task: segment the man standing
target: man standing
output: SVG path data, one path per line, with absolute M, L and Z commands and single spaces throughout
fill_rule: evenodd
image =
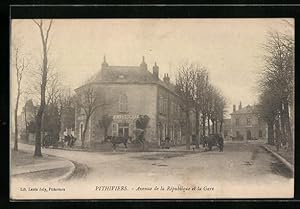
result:
M 224 139 L 223 139 L 222 135 L 219 134 L 218 136 L 218 140 L 219 150 L 221 152 L 223 152 L 224 143 Z

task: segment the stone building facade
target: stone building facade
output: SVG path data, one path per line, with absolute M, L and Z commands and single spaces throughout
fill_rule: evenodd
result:
M 107 136 L 130 136 L 134 138 L 134 131 L 136 128 L 136 121 L 140 115 L 146 115 L 150 118 L 148 126 L 146 130 L 146 140 L 150 145 L 159 146 L 168 135 L 174 145 L 183 143 L 182 137 L 183 115 L 181 109 L 183 102 L 179 96 L 175 92 L 175 88 L 167 74 L 164 75 L 163 80 L 159 79 L 159 68 L 156 63 L 153 67 L 152 74 L 148 69 L 144 57 L 140 66 L 110 66 L 104 58 L 101 69 L 88 83 L 76 89 L 75 92 L 79 95 L 83 93 L 85 88 L 92 87 L 101 99 L 104 105 L 96 109 L 89 121 L 86 134 L 86 144 L 89 146 L 96 142 L 104 141 L 105 131 Z M 78 139 L 78 143 L 80 142 L 83 134 L 86 116 L 82 108 L 76 107 L 75 114 L 75 134 Z M 108 128 L 104 128 L 103 124 L 105 116 L 111 118 L 111 122 Z
M 253 106 L 247 105 L 246 107 L 242 107 L 242 106 L 241 102 L 237 110 L 235 105 L 233 105 L 233 112 L 229 115 L 231 115 L 230 123 L 230 127 L 229 129 L 229 124 L 225 127 L 224 128 L 224 133 L 223 131 L 224 136 L 226 135 L 225 139 L 236 141 L 252 141 L 256 140 L 265 141 L 267 140 L 267 124 L 261 119 L 259 117 L 257 109 L 257 106 Z

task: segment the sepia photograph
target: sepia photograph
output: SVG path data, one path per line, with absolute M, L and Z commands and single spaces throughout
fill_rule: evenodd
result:
M 26 200 L 143 199 L 214 199 L 261 198 L 294 198 L 294 191 L 295 57 L 294 18 L 169 18 L 125 19 L 96 18 L 92 19 L 11 19 L 10 26 L 10 195 L 11 201 Z

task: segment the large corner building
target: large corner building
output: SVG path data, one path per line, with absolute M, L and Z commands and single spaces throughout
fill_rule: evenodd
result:
M 138 66 L 112 66 L 107 63 L 104 57 L 101 69 L 88 83 L 74 90 L 78 95 L 83 94 L 85 88 L 92 88 L 99 94 L 106 105 L 99 107 L 92 115 L 88 123 L 85 143 L 89 146 L 93 146 L 93 144 L 104 140 L 105 132 L 104 127 L 100 124 L 103 124 L 103 116 L 107 115 L 111 117 L 112 121 L 106 131 L 108 136 L 130 136 L 134 138 L 134 131 L 136 128 L 136 121 L 140 115 L 147 115 L 150 119 L 148 127 L 146 130 L 146 141 L 153 146 L 159 146 L 164 138 L 168 135 L 174 145 L 183 143 L 183 114 L 181 110 L 183 100 L 175 93 L 175 87 L 170 81 L 168 74 L 164 74 L 163 81 L 159 77 L 159 66 L 155 63 L 150 73 L 143 57 L 141 64 Z M 82 108 L 77 107 L 75 113 L 75 135 L 80 143 L 82 136 L 85 125 L 86 116 Z

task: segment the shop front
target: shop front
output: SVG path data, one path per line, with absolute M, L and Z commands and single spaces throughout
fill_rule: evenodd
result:
M 112 128 L 112 136 L 116 136 L 133 137 L 134 139 L 134 132 L 133 132 L 136 128 L 136 120 L 138 119 L 139 115 L 135 115 L 123 114 L 121 115 L 113 115 Z

